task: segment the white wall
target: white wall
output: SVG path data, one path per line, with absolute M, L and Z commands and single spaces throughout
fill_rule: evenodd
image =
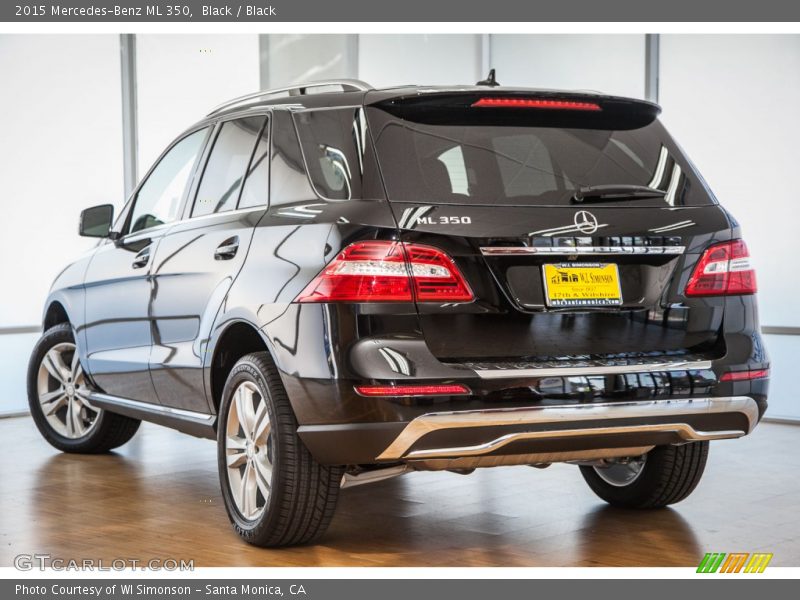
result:
M 483 77 L 479 74 L 480 60 L 480 36 L 455 34 L 439 35 L 363 35 L 359 35 L 358 67 L 359 78 L 376 87 L 410 84 L 430 85 L 455 84 L 461 85 L 472 84 Z
M 143 176 L 157 157 L 176 136 L 222 102 L 260 89 L 258 34 L 212 35 L 155 35 L 137 35 L 137 83 L 139 162 L 139 177 Z
M 77 236 L 79 210 L 92 205 L 109 202 L 120 204 L 123 192 L 119 35 L 80 36 L 0 35 L 0 79 L 3 91 L 0 95 L 0 113 L 3 117 L 3 133 L 0 139 L 1 202 L 3 217 L 0 227 L 4 255 L 2 265 L 3 292 L 0 296 L 0 327 L 39 325 L 46 295 L 53 279 L 69 260 L 91 246 L 92 242 Z M 26 409 L 24 377 L 28 356 L 36 335 L 0 335 L 0 354 L 2 386 L 0 413 Z
M 266 60 L 267 81 L 265 87 L 274 88 L 305 82 L 324 79 L 354 78 L 357 67 L 357 35 L 270 34 L 267 38 L 266 54 L 262 56 L 262 60 Z
M 749 246 L 757 270 L 761 323 L 767 326 L 800 326 L 800 315 L 796 311 L 800 285 L 791 246 L 798 237 L 797 215 L 800 196 L 795 189 L 800 154 L 796 148 L 800 135 L 800 35 L 701 35 L 666 35 L 661 38 L 660 102 L 664 109 L 663 120 L 695 163 L 721 202 L 742 224 L 743 236 Z M 800 353 L 800 336 L 768 336 L 767 343 L 773 362 L 770 416 L 800 418 L 800 402 L 794 389 L 792 357 Z
M 796 239 L 798 228 L 793 217 L 798 211 L 798 193 L 793 189 L 798 167 L 797 141 L 800 137 L 800 117 L 797 112 L 800 101 L 800 36 L 713 36 L 666 35 L 661 40 L 660 102 L 664 109 L 663 120 L 695 163 L 719 199 L 743 225 L 743 232 L 757 265 L 762 323 L 774 326 L 800 326 L 800 317 L 792 300 L 800 294 L 800 280 L 787 276 L 787 268 L 795 271 L 786 254 L 787 242 Z
M 645 77 L 645 35 L 554 34 L 550 35 L 491 35 L 490 63 L 497 71 L 497 79 L 503 85 L 521 86 L 543 88 L 596 90 L 611 94 L 643 98 Z
M 0 293 L 0 327 L 39 324 L 44 301 L 52 278 L 64 268 L 65 261 L 91 246 L 91 242 L 76 235 L 80 209 L 96 204 L 119 201 L 123 196 L 119 36 L 29 36 L 1 35 L 0 40 L 0 79 L 4 91 L 0 95 L 0 112 L 3 116 L 3 130 L 0 154 L 2 172 L 3 246 L 13 252 L 14 259 L 3 257 L 3 280 L 14 282 L 14 293 Z

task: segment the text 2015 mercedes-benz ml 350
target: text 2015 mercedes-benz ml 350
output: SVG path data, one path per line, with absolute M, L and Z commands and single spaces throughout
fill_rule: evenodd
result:
M 470 471 L 500 465 L 576 464 L 592 491 L 614 506 L 660 508 L 688 497 L 702 476 L 710 440 L 745 436 L 766 410 L 769 361 L 759 333 L 755 276 L 738 223 L 719 204 L 697 171 L 657 119 L 660 109 L 653 103 L 598 94 L 479 86 L 376 89 L 345 79 L 265 92 L 227 102 L 177 138 L 164 152 L 114 220 L 110 204 L 87 209 L 81 216 L 80 234 L 99 238 L 98 245 L 58 275 L 46 304 L 43 336 L 33 352 L 28 377 L 30 408 L 43 437 L 64 452 L 98 453 L 125 444 L 143 419 L 217 441 L 222 496 L 237 533 L 253 544 L 272 546 L 308 542 L 323 532 L 333 515 L 340 488 L 417 470 Z

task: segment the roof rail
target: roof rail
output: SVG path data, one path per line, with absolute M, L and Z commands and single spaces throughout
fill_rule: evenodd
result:
M 265 98 L 282 94 L 287 94 L 290 96 L 297 96 L 306 95 L 309 89 L 335 86 L 340 87 L 342 92 L 351 91 L 368 91 L 373 89 L 373 87 L 362 81 L 354 79 L 332 79 L 330 80 L 321 80 L 290 86 L 268 90 L 260 91 L 235 98 L 217 106 L 209 112 L 207 116 L 211 116 L 224 110 L 232 108 L 238 105 L 245 105 L 259 99 Z

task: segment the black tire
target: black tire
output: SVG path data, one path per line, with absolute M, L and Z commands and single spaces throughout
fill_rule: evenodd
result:
M 236 532 L 248 543 L 264 547 L 272 547 L 303 544 L 318 538 L 326 531 L 335 511 L 344 467 L 324 466 L 315 461 L 297 434 L 298 426 L 288 398 L 275 366 L 268 353 L 260 352 L 245 356 L 236 363 L 227 379 L 219 412 L 218 435 L 218 464 L 222 494 L 229 517 Z M 231 404 L 235 403 L 234 394 L 246 381 L 256 386 L 251 407 L 263 401 L 266 406 L 270 429 L 267 439 L 258 450 L 253 451 L 251 444 L 246 464 L 234 468 L 229 476 L 228 462 L 229 452 L 236 452 L 226 447 L 229 421 L 242 440 L 246 436 L 237 416 L 231 415 Z M 260 489 L 256 493 L 263 503 L 262 513 L 245 519 L 233 496 L 230 477 L 244 479 L 246 470 L 257 455 L 263 455 L 271 463 L 270 484 L 266 499 Z
M 658 446 L 647 454 L 643 468 L 637 478 L 627 485 L 613 485 L 604 480 L 592 466 L 580 466 L 581 473 L 589 486 L 595 494 L 613 506 L 638 509 L 659 508 L 679 502 L 689 496 L 696 487 L 702 477 L 708 457 L 709 442 L 703 441 L 674 446 Z
M 44 358 L 50 350 L 61 344 L 75 344 L 72 328 L 68 322 L 54 326 L 46 331 L 34 347 L 29 364 L 27 376 L 27 388 L 29 407 L 34 421 L 44 439 L 54 447 L 64 452 L 88 454 L 105 453 L 126 443 L 133 437 L 140 425 L 140 421 L 100 409 L 91 428 L 86 434 L 79 437 L 68 437 L 57 431 L 45 416 L 38 392 L 40 367 Z

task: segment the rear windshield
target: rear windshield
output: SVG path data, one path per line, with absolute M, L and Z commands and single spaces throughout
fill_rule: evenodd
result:
M 517 126 L 513 124 L 436 124 L 416 122 L 393 115 L 380 108 L 371 107 L 367 113 L 389 200 L 437 204 L 521 205 L 568 205 L 578 187 L 604 185 L 638 185 L 664 190 L 665 197 L 604 202 L 629 205 L 678 206 L 714 204 L 714 199 L 658 120 L 637 129 L 613 130 L 538 126 Z

